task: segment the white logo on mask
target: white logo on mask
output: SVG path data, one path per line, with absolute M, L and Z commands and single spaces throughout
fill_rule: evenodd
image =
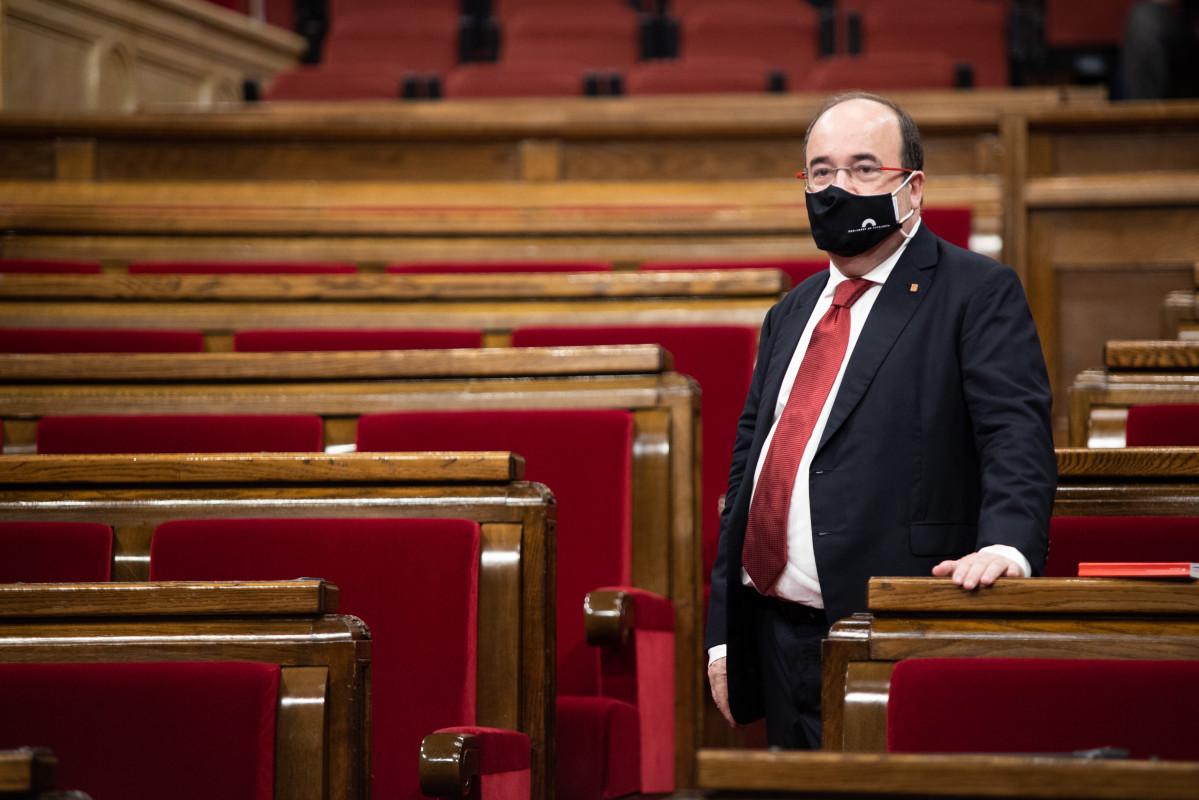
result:
M 866 218 L 861 224 L 860 228 L 874 227 L 878 226 L 877 225 L 876 221 L 872 218 Z

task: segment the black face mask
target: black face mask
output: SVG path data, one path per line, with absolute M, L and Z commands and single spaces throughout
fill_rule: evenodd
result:
M 816 192 L 804 192 L 812 236 L 818 248 L 838 256 L 850 257 L 862 254 L 885 240 L 915 212 L 911 210 L 902 220 L 898 219 L 898 208 L 894 196 L 912 179 L 911 174 L 893 193 L 866 195 L 854 194 L 834 184 Z

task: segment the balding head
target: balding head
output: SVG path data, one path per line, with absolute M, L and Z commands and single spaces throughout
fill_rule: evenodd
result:
M 919 132 L 914 120 L 898 105 L 886 97 L 865 92 L 850 92 L 832 98 L 823 105 L 809 125 L 804 140 L 804 159 L 805 169 L 810 165 L 808 148 L 814 129 L 829 112 L 848 103 L 850 107 L 841 109 L 835 116 L 839 117 L 848 116 L 842 112 L 852 111 L 855 119 L 886 125 L 885 120 L 877 115 L 880 111 L 890 117 L 897 129 L 899 166 L 913 170 L 923 170 L 924 154 Z M 853 121 L 846 118 L 845 123 Z

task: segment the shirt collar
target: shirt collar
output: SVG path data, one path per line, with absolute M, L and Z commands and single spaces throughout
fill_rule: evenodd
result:
M 884 284 L 917 232 L 922 222 L 918 218 L 910 234 L 904 236 L 904 240 L 896 251 L 883 262 L 861 277 L 879 284 Z M 847 278 L 830 262 L 830 278 L 825 291 L 831 293 L 835 286 Z

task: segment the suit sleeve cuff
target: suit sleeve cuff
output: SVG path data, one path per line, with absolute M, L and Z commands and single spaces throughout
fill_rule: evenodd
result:
M 727 643 L 714 646 L 708 650 L 708 663 L 709 667 L 715 661 L 726 657 L 727 653 Z
M 1032 573 L 1031 565 L 1027 558 L 1017 549 L 1008 545 L 1001 545 L 997 544 L 984 547 L 978 552 L 991 553 L 1001 555 L 1016 563 L 1019 567 L 1021 573 L 1018 577 L 1030 577 Z

